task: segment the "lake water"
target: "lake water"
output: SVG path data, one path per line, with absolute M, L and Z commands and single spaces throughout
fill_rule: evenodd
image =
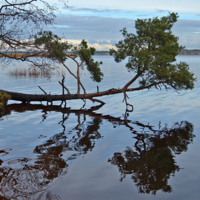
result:
M 176 60 L 187 62 L 197 78 L 194 90 L 184 91 L 179 94 L 172 90 L 167 91 L 154 89 L 128 93 L 129 101 L 134 107 L 134 111 L 125 116 L 125 106 L 122 94 L 99 98 L 107 104 L 102 107 L 87 101 L 86 106 L 82 109 L 84 102 L 80 100 L 69 101 L 66 108 L 59 108 L 59 103 L 52 106 L 48 106 L 37 103 L 29 105 L 13 101 L 9 101 L 4 115 L 0 117 L 0 199 L 19 200 L 29 199 L 33 200 L 46 199 L 93 200 L 112 199 L 119 200 L 124 199 L 129 200 L 166 200 L 170 199 L 193 200 L 200 200 L 200 104 L 200 56 L 178 56 Z M 8 71 L 16 67 L 10 64 L 6 69 L 0 69 L 0 89 L 11 91 L 36 94 L 42 93 L 38 86 L 42 87 L 45 91 L 54 94 L 61 94 L 62 90 L 58 82 L 62 77 L 53 76 L 50 80 L 39 78 L 16 78 L 8 76 Z M 104 74 L 104 79 L 99 85 L 100 91 L 123 86 L 132 76 L 124 66 L 125 62 L 118 64 L 114 62 L 112 57 L 106 56 L 95 56 L 95 60 L 103 60 L 102 70 Z M 91 81 L 88 73 L 83 71 L 81 75 L 81 79 L 88 93 L 96 91 L 97 84 Z M 72 93 L 76 92 L 75 81 L 66 73 L 66 85 Z M 68 66 L 76 68 L 73 63 L 69 62 Z M 19 63 L 15 66 L 23 65 Z

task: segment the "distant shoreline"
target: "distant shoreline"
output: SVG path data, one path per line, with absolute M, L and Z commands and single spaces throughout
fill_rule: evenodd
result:
M 30 56 L 36 53 L 34 52 L 22 52 L 18 51 L 20 52 L 2 52 L 3 53 L 7 55 L 7 56 L 14 57 L 23 57 Z M 178 55 L 179 55 L 183 56 L 181 55 L 187 56 L 185 55 L 192 56 L 190 55 L 195 56 L 200 56 L 200 50 L 198 49 L 193 49 L 191 50 L 185 49 L 181 51 Z M 99 56 L 110 56 L 110 55 L 109 51 L 96 51 L 94 54 L 94 55 Z M 33 56 L 35 57 L 41 57 L 48 56 L 48 54 L 39 54 L 37 55 Z M 74 52 L 66 52 L 66 55 L 73 55 L 71 54 L 76 55 L 72 53 Z M 6 57 L 1 53 L 0 51 L 0 57 Z

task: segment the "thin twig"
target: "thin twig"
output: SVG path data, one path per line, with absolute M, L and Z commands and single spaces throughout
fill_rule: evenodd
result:
M 60 81 L 58 81 L 61 86 L 65 89 L 67 90 L 68 94 L 71 94 L 67 87 L 63 85 Z
M 102 104 L 103 105 L 106 103 L 98 99 L 91 98 L 90 100 L 94 102 L 98 102 Z
M 45 94 L 46 95 L 48 94 L 39 86 L 38 86 Z

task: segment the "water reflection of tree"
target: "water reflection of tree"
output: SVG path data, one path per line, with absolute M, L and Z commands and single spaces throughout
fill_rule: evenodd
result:
M 42 121 L 46 120 L 49 111 L 62 112 L 62 120 L 58 123 L 63 127 L 63 131 L 50 137 L 46 142 L 35 147 L 34 152 L 38 157 L 34 160 L 27 158 L 17 159 L 10 161 L 10 163 L 1 162 L 0 173 L 0 194 L 9 199 L 60 199 L 60 197 L 53 194 L 47 190 L 52 183 L 59 177 L 67 173 L 68 167 L 73 159 L 82 154 L 85 154 L 94 148 L 96 140 L 102 137 L 99 131 L 103 119 L 112 123 L 114 127 L 124 125 L 134 134 L 135 142 L 134 148 L 129 147 L 122 153 L 115 153 L 113 157 L 110 161 L 113 164 L 118 166 L 121 174 L 121 182 L 126 174 L 131 174 L 132 178 L 135 182 L 140 192 L 147 193 L 151 192 L 155 194 L 157 190 L 161 189 L 166 192 L 169 192 L 173 189 L 167 183 L 170 176 L 180 169 L 174 159 L 173 152 L 177 154 L 187 150 L 187 145 L 191 143 L 193 136 L 193 126 L 188 122 L 177 123 L 171 128 L 166 127 L 155 130 L 152 126 L 128 120 L 127 118 L 123 119 L 103 115 L 94 113 L 99 107 L 93 107 L 88 110 L 71 110 L 67 108 L 61 108 L 57 106 L 29 105 L 25 104 L 17 105 L 13 104 L 6 107 L 5 111 L 5 115 L 9 115 L 12 111 L 23 112 L 29 110 L 42 110 Z M 66 133 L 65 123 L 73 112 L 77 117 L 77 124 L 73 129 Z M 20 167 L 11 167 L 13 163 L 20 163 Z M 72 152 L 70 156 L 62 156 L 67 152 Z M 136 131 L 137 126 L 144 131 Z M 4 154 L 9 153 L 8 150 L 3 150 Z
M 11 160 L 10 159 L 8 163 L 4 163 L 2 167 L 0 167 L 0 194 L 5 196 L 1 198 L 16 199 L 60 199 L 60 197 L 49 192 L 44 192 L 58 177 L 62 176 L 67 173 L 68 163 L 79 155 L 84 154 L 93 149 L 95 145 L 95 141 L 102 137 L 98 131 L 98 130 L 102 121 L 101 119 L 92 118 L 86 121 L 86 114 L 93 111 L 78 111 L 80 110 L 72 111 L 66 109 L 67 113 L 62 115 L 62 119 L 60 123 L 63 128 L 62 132 L 54 135 L 48 139 L 43 144 L 36 146 L 33 152 L 37 154 L 37 158 L 33 160 L 26 158 L 15 159 Z M 74 131 L 75 133 L 70 139 L 66 136 L 64 123 L 69 117 L 70 113 L 76 113 L 78 121 L 76 126 L 68 132 Z M 12 110 L 19 109 L 20 113 L 20 106 L 14 105 L 12 106 L 14 107 L 8 106 L 8 112 L 4 112 L 9 115 Z M 37 105 L 32 107 L 27 106 L 23 105 L 21 108 L 21 112 L 27 110 L 27 107 L 35 110 L 41 107 Z M 73 154 L 66 158 L 62 156 L 65 151 L 73 152 Z M 3 149 L 5 150 L 0 150 L 0 153 L 3 155 L 10 153 L 8 149 Z M 43 118 L 43 122 L 45 119 L 47 114 L 47 110 L 43 110 L 44 113 Z M 84 119 L 81 123 L 80 117 L 84 114 Z M 19 166 L 21 167 L 15 168 L 15 164 L 21 165 Z M 46 109 L 51 109 L 47 106 L 42 106 Z M 4 162 L 2 161 L 0 165 Z
M 93 149 L 95 144 L 95 140 L 101 138 L 101 136 L 98 130 L 100 126 L 101 121 L 102 120 L 93 118 L 88 124 L 84 130 L 84 128 L 80 129 L 82 133 L 79 132 L 80 135 L 77 137 L 73 136 L 72 139 L 68 140 L 64 132 L 62 132 L 58 134 L 56 134 L 49 139 L 43 144 L 38 146 L 37 145 L 33 152 L 38 154 L 38 155 L 37 159 L 33 168 L 37 168 L 41 170 L 46 172 L 45 174 L 45 178 L 48 178 L 49 182 L 54 179 L 63 174 L 63 169 L 67 168 L 68 166 L 67 162 L 73 159 L 74 159 L 79 155 L 85 153 L 89 150 Z M 68 151 L 72 151 L 77 153 L 73 154 L 67 158 L 63 159 L 62 157 L 62 153 Z
M 128 147 L 122 152 L 114 153 L 114 156 L 109 160 L 112 164 L 117 165 L 121 174 L 121 181 L 129 174 L 135 183 L 138 189 L 138 193 L 149 193 L 156 194 L 157 190 L 161 190 L 164 192 L 172 192 L 172 187 L 167 183 L 170 176 L 175 174 L 175 172 L 180 170 L 180 167 L 176 164 L 174 154 L 179 154 L 184 151 L 187 151 L 187 147 L 192 141 L 194 136 L 193 133 L 193 125 L 188 122 L 183 122 L 179 123 L 176 123 L 171 129 L 166 126 L 157 130 L 144 128 L 143 133 L 138 133 L 134 131 L 135 137 L 136 141 L 134 147 Z

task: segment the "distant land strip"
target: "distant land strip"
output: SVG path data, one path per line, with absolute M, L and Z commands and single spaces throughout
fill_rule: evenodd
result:
M 49 54 L 48 53 L 36 54 L 38 53 L 33 53 L 29 52 L 31 53 L 23 52 L 8 52 L 10 53 L 5 53 L 1 54 L 0 52 L 0 57 L 6 57 L 6 56 L 14 58 L 31 57 L 48 57 Z M 71 56 L 77 57 L 77 56 L 76 54 L 66 53 L 66 55 Z
M 25 57 L 29 56 L 38 57 L 48 57 L 48 54 L 39 54 L 31 52 L 3 52 L 2 53 L 2 55 L 0 51 L 0 57 L 6 57 L 3 54 L 5 54 L 10 57 Z M 186 49 L 182 50 L 179 54 L 180 55 L 200 55 L 200 49 Z M 96 55 L 110 55 L 109 52 L 110 51 L 97 51 L 93 54 Z M 66 55 L 72 56 L 76 56 L 74 57 L 78 56 L 72 52 L 66 52 Z
M 181 55 L 200 55 L 200 49 L 193 49 L 189 50 L 185 49 L 183 50 L 178 54 Z

